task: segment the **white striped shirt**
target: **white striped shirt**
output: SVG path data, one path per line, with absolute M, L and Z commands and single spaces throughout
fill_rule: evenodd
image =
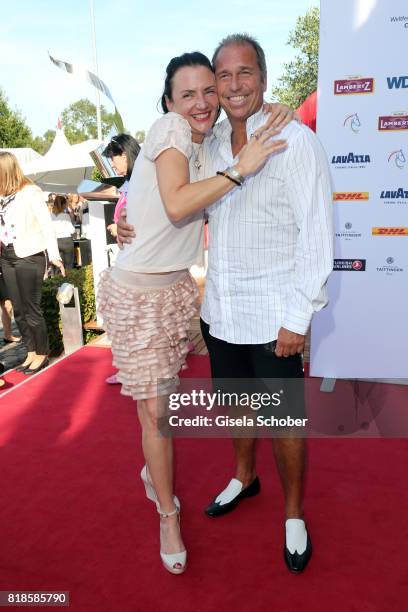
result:
M 236 344 L 259 344 L 276 340 L 280 327 L 306 335 L 313 313 L 326 306 L 327 298 L 325 284 L 333 266 L 332 190 L 326 155 L 316 136 L 305 126 L 293 121 L 276 138 L 286 138 L 288 146 L 284 152 L 273 155 L 259 173 L 246 179 L 244 186 L 234 189 L 208 209 L 210 242 L 208 269 L 205 294 L 201 315 L 214 337 Z M 203 162 L 202 173 L 208 176 L 235 163 L 231 149 L 231 124 L 226 120 L 214 128 L 212 135 L 205 139 L 202 152 Z M 247 137 L 265 122 L 266 115 L 260 111 L 247 120 Z

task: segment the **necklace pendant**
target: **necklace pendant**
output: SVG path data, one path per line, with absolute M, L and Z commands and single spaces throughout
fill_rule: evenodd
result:
M 201 168 L 201 164 L 198 158 L 196 158 L 194 162 L 194 164 L 195 168 L 199 171 Z

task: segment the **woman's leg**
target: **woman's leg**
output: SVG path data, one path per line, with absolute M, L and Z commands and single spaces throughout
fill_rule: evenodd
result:
M 29 366 L 36 356 L 34 340 L 31 331 L 24 314 L 22 297 L 17 279 L 16 263 L 18 259 L 11 247 L 7 247 L 2 254 L 1 264 L 2 266 L 2 272 L 8 294 L 13 305 L 14 314 L 14 318 L 28 352 L 25 360 L 21 366 Z
M 12 335 L 12 326 L 11 322 L 13 313 L 13 309 L 12 304 L 10 300 L 7 299 L 0 301 L 0 306 L 2 311 L 1 316 L 3 328 L 4 335 L 4 339 L 13 342 L 19 341 L 21 338 Z
M 12 332 L 11 323 L 11 315 L 10 311 L 12 310 L 10 300 L 0 300 L 1 316 L 2 323 L 4 336 L 4 339 L 11 339 Z
M 165 437 L 158 431 L 158 418 L 164 415 L 167 405 L 167 397 L 162 397 L 143 400 L 138 400 L 138 414 L 142 429 L 142 445 L 148 471 L 159 501 L 161 512 L 168 513 L 174 511 L 175 507 L 173 496 L 173 443 L 171 437 Z M 175 553 L 184 551 L 185 547 L 181 538 L 178 518 L 177 514 L 161 520 L 161 550 L 165 553 Z
M 44 254 L 40 253 L 26 258 L 20 258 L 16 265 L 16 274 L 17 282 L 21 296 L 23 312 L 32 336 L 36 355 L 35 359 L 31 362 L 30 367 L 32 369 L 38 368 L 48 355 L 48 334 L 46 324 L 41 307 L 41 300 L 43 279 L 46 263 Z

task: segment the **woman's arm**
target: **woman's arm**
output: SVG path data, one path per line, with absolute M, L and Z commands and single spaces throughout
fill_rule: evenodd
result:
M 40 226 L 42 234 L 44 238 L 49 259 L 56 267 L 60 268 L 62 274 L 65 275 L 64 267 L 61 260 L 51 215 L 43 198 L 43 194 L 39 189 L 35 189 L 31 195 L 30 193 L 30 203 L 35 216 Z
M 173 222 L 177 222 L 205 208 L 219 199 L 238 185 L 225 176 L 217 176 L 190 184 L 188 159 L 174 147 L 166 150 L 157 157 L 155 161 L 160 194 L 168 215 Z M 272 153 L 278 152 L 285 148 L 287 142 L 283 140 L 271 140 L 272 136 L 276 135 L 277 131 L 269 128 L 269 123 L 255 131 L 254 137 L 244 146 L 239 155 L 239 162 L 233 167 L 244 177 L 256 172 L 261 168 Z

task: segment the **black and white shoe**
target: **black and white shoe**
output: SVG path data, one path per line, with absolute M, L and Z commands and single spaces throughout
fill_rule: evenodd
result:
M 284 557 L 285 562 L 289 570 L 293 573 L 300 573 L 305 569 L 312 555 L 312 547 L 310 538 L 303 520 L 299 519 L 288 519 L 285 524 L 285 534 Z
M 228 485 L 205 510 L 206 514 L 211 517 L 215 517 L 223 515 L 235 509 L 242 499 L 255 496 L 260 492 L 260 482 L 258 477 L 256 477 L 248 487 L 244 488 L 242 482 L 235 478 L 232 479 Z

